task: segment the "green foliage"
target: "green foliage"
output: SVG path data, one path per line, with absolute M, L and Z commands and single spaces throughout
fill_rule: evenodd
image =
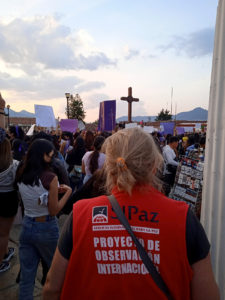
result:
M 172 116 L 168 110 L 166 109 L 165 111 L 163 108 L 155 119 L 155 121 L 161 121 L 172 120 Z
M 69 118 L 72 119 L 77 119 L 83 121 L 85 117 L 86 113 L 84 110 L 83 103 L 83 102 L 79 94 L 74 95 L 76 96 L 71 95 L 69 99 Z M 67 106 L 65 111 L 66 113 L 67 116 Z

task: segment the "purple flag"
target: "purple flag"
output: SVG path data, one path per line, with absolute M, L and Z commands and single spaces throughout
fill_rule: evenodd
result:
M 99 116 L 98 130 L 101 131 L 110 131 L 114 130 L 116 121 L 116 100 L 108 100 L 100 103 Z
M 61 119 L 60 124 L 61 130 L 64 131 L 72 132 L 72 133 L 76 132 L 76 131 L 78 127 L 78 120 L 76 119 Z
M 177 134 L 180 135 L 185 133 L 185 131 L 183 127 L 176 127 Z
M 161 124 L 159 125 L 164 127 L 164 132 L 165 136 L 167 134 L 172 134 L 173 136 L 174 132 L 174 122 L 164 122 L 160 123 Z

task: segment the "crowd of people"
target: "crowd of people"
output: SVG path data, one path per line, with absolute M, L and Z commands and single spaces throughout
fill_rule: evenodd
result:
M 114 134 L 86 131 L 73 133 L 68 132 L 58 133 L 35 132 L 34 136 L 27 136 L 19 126 L 11 126 L 7 132 L 0 127 L 0 272 L 6 272 L 10 267 L 10 260 L 15 251 L 12 247 L 8 247 L 9 233 L 19 205 L 22 207 L 23 219 L 19 242 L 19 251 L 20 271 L 17 278 L 19 285 L 19 299 L 28 300 L 33 299 L 33 293 L 38 264 L 42 263 L 43 273 L 42 283 L 44 286 L 43 299 L 115 299 L 136 299 L 139 294 L 154 299 L 219 299 L 219 294 L 210 263 L 210 246 L 203 228 L 187 204 L 167 198 L 173 184 L 180 157 L 198 152 L 204 155 L 205 135 L 196 134 L 181 136 L 164 135 L 157 133 L 149 134 L 138 128 L 120 130 Z M 155 283 L 153 274 L 149 274 L 131 237 L 126 233 L 108 199 L 108 195 L 114 195 L 138 238 L 156 267 L 157 276 L 162 277 L 166 287 L 166 292 Z M 62 213 L 68 215 L 60 237 L 59 236 L 58 219 Z

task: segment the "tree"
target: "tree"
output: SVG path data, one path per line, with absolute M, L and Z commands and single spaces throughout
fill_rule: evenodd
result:
M 84 110 L 83 103 L 83 102 L 79 94 L 74 95 L 76 96 L 71 95 L 69 99 L 68 104 L 69 118 L 72 119 L 77 119 L 83 121 L 85 117 L 86 113 Z M 67 106 L 65 111 L 66 113 L 67 116 Z
M 155 119 L 155 121 L 161 121 L 172 120 L 172 116 L 168 110 L 166 108 L 165 112 L 163 108 Z

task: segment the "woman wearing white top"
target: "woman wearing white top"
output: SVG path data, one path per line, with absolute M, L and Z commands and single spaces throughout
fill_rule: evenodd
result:
M 105 140 L 105 138 L 101 136 L 97 136 L 94 141 L 94 151 L 90 151 L 86 152 L 82 159 L 82 173 L 85 174 L 84 181 L 83 179 L 83 184 L 85 184 L 92 176 L 95 171 L 102 168 L 105 160 L 105 154 L 100 152 L 101 150 L 101 148 Z
M 54 252 L 57 244 L 59 232 L 56 218 L 56 214 L 62 209 L 69 197 L 72 191 L 70 187 L 66 185 L 58 186 L 58 178 L 52 171 L 50 167 L 50 163 L 54 154 L 54 147 L 52 143 L 43 139 L 37 139 L 30 146 L 23 165 L 18 169 L 16 179 L 24 207 L 24 214 L 23 225 L 20 237 L 19 253 L 21 270 L 20 282 L 19 299 L 28 300 L 33 299 L 33 294 L 34 284 L 38 265 L 41 258 L 45 262 L 48 268 L 50 267 Z M 58 193 L 64 193 L 64 195 L 58 202 Z

